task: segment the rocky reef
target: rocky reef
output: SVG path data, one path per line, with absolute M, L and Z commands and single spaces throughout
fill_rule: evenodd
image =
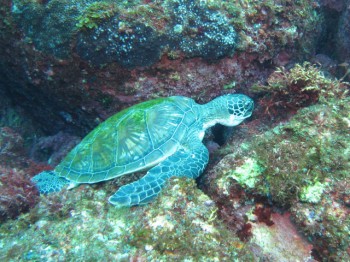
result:
M 102 256 L 109 259 L 130 260 L 139 259 L 169 261 L 181 259 L 209 261 L 230 260 L 234 259 L 279 261 L 286 259 L 304 260 L 313 258 L 321 261 L 325 259 L 349 259 L 350 233 L 349 227 L 349 187 L 350 139 L 349 100 L 346 83 L 326 78 L 314 67 L 304 63 L 284 72 L 278 69 L 269 77 L 281 84 L 277 90 L 281 90 L 279 107 L 292 101 L 285 93 L 291 83 L 298 85 L 299 94 L 294 89 L 296 97 L 311 90 L 317 93 L 317 100 L 310 96 L 311 105 L 296 112 L 290 119 L 263 132 L 258 130 L 264 118 L 251 121 L 236 131 L 238 135 L 224 147 L 212 154 L 225 154 L 219 162 L 211 164 L 204 176 L 198 181 L 201 191 L 193 180 L 174 178 L 155 202 L 143 207 L 116 209 L 105 200 L 121 185 L 132 181 L 135 177 L 130 176 L 113 181 L 94 185 L 83 185 L 76 189 L 42 197 L 39 203 L 37 193 L 33 203 L 23 211 L 30 211 L 14 220 L 9 220 L 0 227 L 2 255 L 5 259 L 33 260 L 50 259 L 91 259 Z M 258 90 L 267 89 L 266 97 L 277 96 L 274 83 L 269 80 L 269 86 L 260 86 Z M 5 189 L 14 187 L 7 182 Z M 19 183 L 18 175 L 12 177 Z M 312 84 L 308 81 L 311 73 Z M 291 82 L 283 80 L 294 78 Z M 16 237 L 22 235 L 20 242 Z M 249 136 L 243 134 L 249 130 Z M 306 88 L 311 85 L 316 88 Z M 266 113 L 266 118 L 272 117 Z
M 278 114 L 284 108 L 288 108 L 292 98 L 285 99 L 288 94 L 300 98 L 300 94 L 307 93 L 312 90 L 317 97 L 318 103 L 300 110 L 286 122 L 278 124 L 266 132 L 258 134 L 241 143 L 239 147 L 231 148 L 232 153 L 225 156 L 204 178 L 204 188 L 209 189 L 208 193 L 218 204 L 222 219 L 226 220 L 233 230 L 254 242 L 256 238 L 254 225 L 258 221 L 270 226 L 274 225 L 274 216 L 280 217 L 287 214 L 313 246 L 310 250 L 315 258 L 323 260 L 325 258 L 349 260 L 350 234 L 348 226 L 350 221 L 348 215 L 350 211 L 347 199 L 349 195 L 350 142 L 349 131 L 350 124 L 349 109 L 348 84 L 330 80 L 326 78 L 317 70 L 308 67 L 296 65 L 296 67 L 282 74 L 280 69 L 271 75 L 269 85 L 264 87 L 272 93 L 265 95 L 269 98 L 280 91 L 278 102 Z M 308 74 L 312 74 L 315 87 L 308 81 Z M 290 84 L 294 87 L 292 94 L 287 91 Z M 310 101 L 314 100 L 313 95 L 307 94 Z M 293 103 L 293 107 L 297 107 L 299 103 Z M 291 77 L 292 81 L 283 81 Z M 299 85 L 299 92 L 295 87 Z M 279 77 L 276 82 L 276 73 Z
M 54 0 L 50 1 L 2 0 L 1 5 L 0 43 L 3 47 L 0 52 L 1 61 L 0 66 L 6 77 L 1 80 L 7 95 L 16 103 L 21 105 L 49 136 L 63 131 L 82 136 L 107 117 L 119 110 L 138 102 L 161 96 L 176 95 L 192 96 L 201 102 L 205 102 L 220 94 L 234 90 L 248 92 L 251 85 L 259 81 L 263 82 L 275 67 L 306 58 L 315 52 L 315 44 L 321 36 L 323 16 L 320 7 L 309 0 L 276 4 L 272 1 L 240 1 L 236 2 L 171 0 L 167 1 L 129 1 L 121 2 L 82 0 L 70 1 Z
M 30 0 L 0 0 L 0 71 L 0 258 L 5 261 L 90 260 L 103 257 L 107 260 L 134 261 L 350 261 L 350 155 L 349 42 L 349 1 L 324 0 L 320 1 L 199 1 L 177 0 L 156 1 Z M 251 118 L 232 130 L 217 126 L 207 132 L 205 142 L 210 149 L 210 162 L 204 174 L 196 181 L 174 177 L 156 201 L 146 206 L 118 209 L 108 204 L 107 199 L 122 185 L 140 177 L 143 173 L 122 177 L 116 180 L 80 187 L 48 196 L 40 196 L 29 179 L 37 173 L 53 168 L 85 135 L 106 118 L 124 108 L 139 102 L 162 96 L 181 95 L 190 96 L 201 104 L 219 95 L 236 92 L 243 92 L 254 99 L 256 108 Z
M 96 191 L 86 187 L 74 192 L 66 192 L 59 196 L 52 196 L 43 200 L 27 215 L 21 216 L 13 228 L 11 222 L 3 225 L 0 230 L 1 238 L 0 242 L 2 258 L 8 260 L 15 259 L 32 261 L 46 259 L 59 260 L 63 259 L 74 260 L 78 259 L 91 260 L 102 257 L 108 260 L 128 261 L 133 260 L 161 260 L 174 261 L 180 259 L 211 261 L 231 258 L 237 256 L 249 260 L 253 259 L 253 255 L 238 238 L 228 232 L 224 224 L 217 220 L 217 208 L 213 202 L 196 187 L 194 182 L 186 179 L 173 179 L 170 183 L 168 188 L 156 202 L 151 205 L 123 210 L 107 207 L 105 202 L 106 192 L 102 190 Z M 17 240 L 17 234 L 22 234 L 22 241 Z M 13 246 L 8 245 L 4 242 L 14 242 Z

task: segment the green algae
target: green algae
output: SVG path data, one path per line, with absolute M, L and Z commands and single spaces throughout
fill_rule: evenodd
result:
M 100 23 L 107 19 L 112 17 L 117 11 L 115 4 L 108 2 L 101 1 L 97 1 L 92 3 L 85 9 L 81 15 L 77 17 L 77 21 L 76 25 L 77 29 L 92 29 L 97 28 Z
M 334 101 L 332 105 L 316 105 L 302 110 L 287 124 L 279 125 L 279 134 L 268 132 L 262 137 L 254 139 L 251 147 L 255 152 L 259 160 L 266 168 L 263 174 L 262 178 L 268 183 L 269 191 L 273 199 L 281 204 L 287 204 L 297 200 L 299 195 L 304 188 L 313 184 L 324 183 L 326 178 L 334 181 L 345 178 L 349 167 L 349 154 L 347 149 L 350 145 L 349 136 L 347 133 L 348 127 L 344 121 L 348 114 L 350 98 L 337 101 Z M 322 124 L 318 123 L 322 120 Z
M 289 92 L 294 100 L 299 96 L 293 96 L 290 86 L 298 85 L 298 92 L 317 92 L 319 103 L 301 110 L 291 118 L 289 122 L 280 124 L 263 134 L 256 136 L 241 146 L 237 153 L 226 156 L 222 163 L 224 167 L 217 183 L 224 192 L 228 193 L 232 178 L 245 187 L 251 188 L 280 205 L 287 206 L 300 199 L 314 203 L 320 201 L 326 186 L 331 188 L 335 181 L 343 180 L 348 177 L 350 155 L 349 150 L 350 146 L 349 123 L 350 99 L 347 95 L 346 83 L 326 78 L 316 67 L 308 63 L 297 65 L 288 72 L 283 69 L 277 70 L 269 79 L 269 85 L 265 87 L 265 91 L 281 93 L 285 94 Z
M 264 168 L 260 165 L 258 163 L 255 159 L 251 158 L 247 158 L 243 160 L 243 164 L 235 168 L 228 177 L 231 178 L 236 179 L 239 184 L 244 185 L 249 188 L 253 188 L 259 179 L 264 170 Z
M 254 92 L 259 92 L 278 93 L 286 95 L 287 94 L 293 95 L 293 93 L 310 93 L 308 94 L 316 93 L 323 104 L 331 99 L 336 99 L 344 97 L 348 92 L 344 90 L 347 83 L 325 77 L 323 72 L 315 65 L 308 62 L 305 62 L 301 64 L 297 64 L 289 70 L 283 67 L 279 67 L 269 76 L 267 85 L 262 85 L 258 84 L 253 86 L 252 88 Z M 297 104 L 301 104 L 301 101 L 292 101 Z
M 220 15 L 221 17 L 214 27 L 208 27 L 206 33 L 210 35 L 210 40 L 217 39 L 217 43 L 225 44 L 227 37 L 221 39 L 220 36 L 236 29 L 241 41 L 236 41 L 235 33 L 229 42 L 234 50 L 238 48 L 243 51 L 248 49 L 252 52 L 265 52 L 276 55 L 276 51 L 280 50 L 281 46 L 286 46 L 292 43 L 301 47 L 300 56 L 308 55 L 313 49 L 312 43 L 316 41 L 322 19 L 319 11 L 311 0 L 292 2 L 282 2 L 277 4 L 273 1 L 196 1 L 192 2 L 175 0 L 159 1 L 118 1 L 118 3 L 108 0 L 101 1 L 87 0 L 80 0 L 68 1 L 54 0 L 47 3 L 36 0 L 15 0 L 12 9 L 13 14 L 25 33 L 28 41 L 32 41 L 39 50 L 50 52 L 59 57 L 66 57 L 70 48 L 69 44 L 75 41 L 77 31 L 86 31 L 82 33 L 90 33 L 96 29 L 102 24 L 113 17 L 118 17 L 118 31 L 129 34 L 135 31 L 135 26 L 142 24 L 156 32 L 158 37 L 165 36 L 173 39 L 179 36 L 184 37 L 190 36 L 188 42 L 205 28 L 208 18 L 213 24 Z M 210 15 L 194 26 L 193 22 L 200 16 L 205 14 Z M 256 32 L 263 28 L 267 33 L 261 33 L 261 40 Z M 193 51 L 195 45 L 185 46 L 183 51 L 189 49 Z M 188 13 L 189 17 L 183 20 L 183 25 L 179 21 Z M 181 12 L 174 12 L 178 7 Z M 197 38 L 197 45 L 202 39 Z M 215 32 L 218 26 L 221 31 Z M 222 23 L 227 25 L 221 28 Z M 195 10 L 190 9 L 195 5 Z M 232 28 L 226 31 L 227 27 Z M 298 27 L 298 34 L 295 32 Z M 208 43 L 204 43 L 207 48 Z M 175 50 L 167 50 L 171 52 Z
M 99 188 L 95 191 L 93 187 L 81 186 L 79 190 L 67 191 L 47 197 L 43 197 L 39 205 L 28 214 L 20 216 L 18 221 L 8 221 L 0 226 L 0 257 L 8 261 L 15 259 L 24 260 L 45 260 L 49 259 L 60 260 L 92 260 L 97 257 L 102 257 L 107 260 L 128 261 L 138 259 L 165 261 L 176 261 L 180 260 L 197 261 L 219 261 L 223 259 L 230 260 L 238 259 L 249 260 L 253 258 L 251 253 L 240 240 L 229 232 L 216 215 L 217 208 L 209 198 L 196 188 L 196 183 L 192 179 L 178 178 L 173 178 L 162 194 L 154 203 L 141 207 L 117 209 L 107 204 L 106 198 L 111 193 Z
M 298 85 L 297 93 L 301 89 L 318 93 L 318 103 L 300 110 L 286 122 L 279 124 L 265 132 L 254 136 L 240 145 L 231 149 L 235 153 L 228 154 L 214 167 L 211 193 L 219 194 L 227 203 L 222 212 L 235 212 L 241 201 L 249 201 L 249 196 L 269 204 L 273 204 L 275 209 L 279 207 L 290 212 L 292 220 L 297 223 L 298 227 L 313 245 L 316 255 L 326 259 L 340 258 L 343 262 L 349 259 L 347 251 L 350 239 L 348 208 L 349 204 L 350 136 L 350 100 L 347 89 L 348 83 L 341 82 L 335 79 L 326 78 L 315 66 L 306 63 L 288 71 L 283 69 L 279 72 L 279 76 L 274 75 L 265 92 L 293 92 L 288 86 Z M 269 237 L 261 227 L 256 231 L 253 225 L 253 242 L 259 233 L 261 238 L 256 243 L 261 247 Z M 242 198 L 234 194 L 245 188 L 246 195 Z M 245 213 L 249 221 L 255 220 L 250 210 Z M 253 176 L 254 182 L 250 183 L 252 178 L 249 174 Z M 269 247 L 264 251 L 268 252 Z
M 300 200 L 305 202 L 312 203 L 316 203 L 320 202 L 322 195 L 326 188 L 328 183 L 324 183 L 316 182 L 316 183 L 302 188 L 300 194 Z

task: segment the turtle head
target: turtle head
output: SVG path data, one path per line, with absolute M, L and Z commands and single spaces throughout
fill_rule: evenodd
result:
M 210 102 L 211 105 L 214 106 L 215 110 L 210 106 L 210 119 L 205 126 L 209 127 L 217 123 L 227 126 L 235 126 L 239 124 L 246 118 L 250 117 L 254 108 L 254 103 L 252 99 L 245 95 L 241 94 L 227 94 L 229 95 L 224 95 L 217 98 Z

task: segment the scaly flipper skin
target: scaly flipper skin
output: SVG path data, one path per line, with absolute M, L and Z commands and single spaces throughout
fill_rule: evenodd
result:
M 148 171 L 146 175 L 139 180 L 127 185 L 122 186 L 116 193 L 109 198 L 110 203 L 118 207 L 126 206 L 143 205 L 150 202 L 158 195 L 169 178 L 173 176 L 181 177 L 196 178 L 203 172 L 208 162 L 209 154 L 207 148 L 197 139 L 197 143 L 191 140 L 191 148 L 185 147 L 180 149 L 174 154 Z
M 57 176 L 54 171 L 44 171 L 32 178 L 32 182 L 36 184 L 36 186 L 41 194 L 47 194 L 61 191 L 63 187 L 64 187 L 69 184 L 70 184 L 70 181 L 62 177 Z

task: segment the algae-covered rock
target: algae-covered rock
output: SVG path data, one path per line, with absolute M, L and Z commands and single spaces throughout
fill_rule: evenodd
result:
M 342 262 L 349 260 L 350 235 L 349 226 L 349 200 L 350 192 L 349 188 L 350 152 L 350 97 L 342 97 L 337 99 L 329 98 L 320 103 L 301 110 L 286 123 L 282 123 L 270 130 L 256 136 L 244 143 L 232 153 L 226 156 L 209 173 L 207 179 L 210 186 L 209 193 L 213 197 L 220 207 L 219 212 L 221 218 L 228 223 L 239 216 L 246 216 L 245 223 L 251 225 L 248 232 L 244 232 L 250 241 L 260 246 L 264 252 L 268 253 L 274 257 L 274 251 L 269 249 L 277 236 L 272 237 L 274 228 L 265 228 L 256 225 L 256 220 L 263 221 L 270 227 L 274 227 L 274 220 L 276 213 L 271 215 L 272 211 L 266 212 L 259 211 L 256 207 L 253 212 L 243 208 L 254 203 L 264 203 L 265 209 L 272 205 L 277 212 L 288 212 L 298 228 L 311 243 L 313 258 L 328 259 L 341 258 Z M 282 223 L 286 227 L 286 220 Z
M 316 203 L 320 202 L 322 195 L 324 192 L 328 183 L 326 183 L 316 182 L 315 184 L 303 187 L 301 190 L 300 195 L 300 200 L 306 202 L 312 203 Z
M 31 118 L 36 121 L 47 135 L 53 135 L 63 131 L 82 137 L 109 116 L 126 107 L 151 98 L 178 95 L 190 96 L 202 102 L 208 101 L 214 97 L 235 90 L 248 92 L 252 83 L 263 82 L 276 65 L 285 65 L 301 58 L 307 58 L 314 54 L 323 19 L 320 8 L 311 0 L 275 3 L 271 1 L 200 1 L 178 0 L 155 1 L 65 0 L 38 1 L 34 0 L 1 0 L 0 18 L 0 48 L 1 89 L 5 89 L 13 103 L 21 105 Z
M 302 203 L 303 202 L 295 204 L 291 209 L 291 217 L 298 227 L 301 232 L 312 242 L 315 256 L 325 259 L 337 261 L 349 261 L 350 257 L 350 215 L 349 217 L 350 208 L 343 203 L 340 198 L 337 191 L 339 190 L 339 193 L 344 193 L 348 196 L 350 195 L 350 178 L 341 181 L 342 187 L 337 182 L 332 191 L 325 192 L 321 202 L 316 204 Z M 343 188 L 343 192 L 338 189 Z
M 261 249 L 261 253 L 265 254 L 265 258 L 269 261 L 312 261 L 312 245 L 298 231 L 295 225 L 290 219 L 290 214 L 288 213 L 283 214 L 275 213 L 271 215 L 271 224 L 268 224 L 256 221 L 249 221 L 252 225 L 252 236 L 248 243 L 257 246 Z
M 217 167 L 219 173 L 214 182 L 224 193 L 230 191 L 226 188 L 232 183 L 232 178 L 245 188 L 254 188 L 255 192 L 269 198 L 278 205 L 287 206 L 301 199 L 307 201 L 311 194 L 319 201 L 327 183 L 331 187 L 334 182 L 348 177 L 350 155 L 349 118 L 349 98 L 335 100 L 331 103 L 320 104 L 303 109 L 287 123 L 281 124 L 261 135 L 256 136 L 247 144 L 242 145 L 236 152 L 225 157 Z M 317 202 L 316 199 L 309 199 L 310 202 Z
M 160 261 L 216 261 L 240 259 L 247 261 L 253 259 L 253 255 L 237 237 L 226 229 L 224 225 L 217 218 L 217 208 L 212 201 L 195 186 L 195 182 L 189 179 L 174 178 L 159 198 L 152 204 L 142 207 L 119 209 L 106 204 L 107 193 L 101 190 L 95 191 L 90 187 L 83 187 L 79 190 L 71 191 L 48 197 L 42 197 L 41 203 L 29 213 L 20 217 L 17 221 L 10 221 L 0 226 L 0 256 L 8 261 L 12 259 L 17 260 L 92 260 L 102 257 L 106 260 L 128 261 L 133 260 Z
M 229 179 L 233 179 L 237 181 L 239 184 L 243 185 L 248 188 L 254 188 L 255 185 L 258 180 L 259 182 L 260 176 L 261 176 L 264 169 L 263 168 L 255 159 L 249 158 L 244 158 L 246 159 L 242 159 L 243 163 L 233 170 L 232 171 L 231 173 L 227 174 L 228 175 L 223 178 L 224 181 Z M 219 181 L 217 182 L 219 183 L 223 183 L 225 182 Z

